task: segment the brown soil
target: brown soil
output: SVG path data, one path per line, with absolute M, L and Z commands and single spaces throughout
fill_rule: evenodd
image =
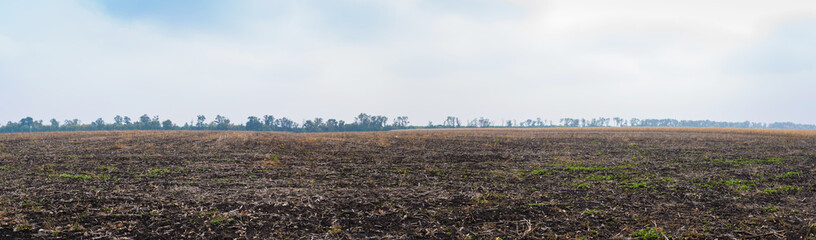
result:
M 811 131 L 752 131 L 705 129 L 604 129 L 494 130 L 430 130 L 353 133 L 293 134 L 282 133 L 232 132 L 140 131 L 0 134 L 0 238 L 85 238 L 180 239 L 184 238 L 299 239 L 356 239 L 367 238 L 440 239 L 615 239 L 637 238 L 648 239 L 816 239 L 816 134 Z

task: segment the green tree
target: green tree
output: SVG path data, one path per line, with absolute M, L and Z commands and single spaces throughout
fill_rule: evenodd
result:
M 254 131 L 258 131 L 262 130 L 264 125 L 260 120 L 259 118 L 254 116 L 249 116 L 246 125 L 246 130 Z
M 216 129 L 221 130 L 226 130 L 229 128 L 230 124 L 230 120 L 227 118 L 223 116 L 219 115 L 218 114 L 213 122 L 213 125 L 215 125 Z
M 203 128 L 205 124 L 206 117 L 203 115 L 198 115 L 197 118 L 196 127 L 201 128 Z
M 51 125 L 52 128 L 57 129 L 58 129 L 60 124 L 57 120 L 52 118 L 50 121 Z
M 175 127 L 171 120 L 170 121 L 169 119 L 162 122 L 162 129 L 168 130 L 172 130 Z

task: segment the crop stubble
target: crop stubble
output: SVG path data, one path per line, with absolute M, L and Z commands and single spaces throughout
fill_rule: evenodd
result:
M 661 238 L 813 238 L 816 233 L 816 147 L 816 134 L 812 131 L 644 128 L 599 128 L 595 129 L 485 130 L 422 130 L 357 133 L 296 134 L 255 132 L 153 131 L 79 132 L 0 134 L 0 238 L 19 237 L 65 238 L 259 238 L 263 239 L 302 238 L 441 238 L 516 239 L 632 238 L 651 231 Z

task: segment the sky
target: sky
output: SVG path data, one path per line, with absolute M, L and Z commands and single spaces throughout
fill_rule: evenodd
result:
M 299 121 L 319 117 L 351 121 L 361 112 L 385 117 L 408 116 L 412 125 L 427 125 L 429 120 L 439 124 L 449 115 L 465 120 L 483 116 L 495 121 L 542 119 L 610 117 L 667 118 L 698 120 L 816 123 L 816 15 L 816 1 L 685 0 L 681 1 L 625 0 L 300 0 L 172 1 L 156 0 L 84 1 L 0 0 L 0 122 L 16 121 L 29 115 L 35 119 L 78 119 L 88 123 L 100 117 L 110 123 L 117 114 L 134 118 L 146 114 L 182 124 L 204 114 L 210 121 L 218 114 L 243 123 L 248 116 L 274 115 Z

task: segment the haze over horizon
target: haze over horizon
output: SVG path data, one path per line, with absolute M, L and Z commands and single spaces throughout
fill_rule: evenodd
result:
M 101 117 L 109 123 L 116 114 L 135 118 L 145 113 L 182 124 L 204 114 L 211 121 L 218 113 L 239 124 L 249 116 L 273 115 L 298 120 L 320 117 L 352 121 L 360 112 L 390 117 L 408 116 L 412 125 L 442 122 L 447 115 L 467 120 L 483 116 L 494 121 L 509 120 L 609 117 L 664 118 L 695 120 L 816 123 L 816 20 L 816 1 L 615 1 L 455 0 L 221 1 L 134 1 L 20 1 L 0 0 L 0 125 L 27 116 L 44 120 L 77 118 L 87 123 Z

